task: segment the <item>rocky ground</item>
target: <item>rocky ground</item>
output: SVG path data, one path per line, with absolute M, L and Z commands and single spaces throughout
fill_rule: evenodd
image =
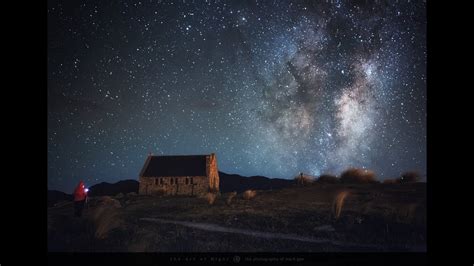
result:
M 237 194 L 229 203 L 230 193 L 220 194 L 211 205 L 209 199 L 179 196 L 139 196 L 134 193 L 120 194 L 115 197 L 106 196 L 90 198 L 82 218 L 74 218 L 72 202 L 61 202 L 48 209 L 48 251 L 121 252 L 278 252 L 384 251 L 426 251 L 426 184 L 368 184 L 362 185 L 318 184 L 302 187 L 294 187 L 271 191 L 258 191 L 252 199 L 245 199 L 242 193 Z M 341 204 L 339 217 L 336 217 L 335 200 L 343 194 L 347 194 Z

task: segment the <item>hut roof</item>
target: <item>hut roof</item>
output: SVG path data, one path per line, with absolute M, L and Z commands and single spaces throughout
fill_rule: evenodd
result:
M 153 156 L 149 155 L 140 173 L 140 177 L 149 177 L 190 176 L 206 176 L 206 155 L 196 155 L 174 156 Z

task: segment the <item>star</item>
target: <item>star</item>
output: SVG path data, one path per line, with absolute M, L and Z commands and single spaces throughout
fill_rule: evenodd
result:
M 131 4 L 122 0 L 110 5 L 102 1 L 93 1 L 87 5 L 71 1 L 58 1 L 48 6 L 48 68 L 48 187 L 70 192 L 80 178 L 89 177 L 91 181 L 114 182 L 125 179 L 136 179 L 147 155 L 151 151 L 157 154 L 217 154 L 219 170 L 230 173 L 289 178 L 300 172 L 316 175 L 327 173 L 339 173 L 350 166 L 363 167 L 374 171 L 381 179 L 397 177 L 402 171 L 411 170 L 426 173 L 426 7 L 424 1 L 389 3 L 376 1 L 356 3 L 340 1 L 298 2 L 284 0 L 275 2 L 221 2 L 209 1 L 205 4 L 186 1 L 150 1 Z

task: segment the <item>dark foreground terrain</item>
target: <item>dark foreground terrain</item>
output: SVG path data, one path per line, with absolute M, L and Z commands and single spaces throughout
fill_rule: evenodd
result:
M 90 198 L 82 218 L 73 217 L 72 201 L 59 202 L 48 209 L 48 251 L 120 252 L 285 252 L 380 251 L 426 251 L 426 184 L 421 183 L 413 184 L 367 184 L 363 185 L 315 184 L 304 187 L 293 187 L 270 191 L 257 191 L 256 197 L 245 200 L 240 192 L 227 204 L 229 193 L 224 193 L 217 197 L 212 205 L 207 198 L 151 196 L 137 196 L 135 192 L 115 197 L 103 196 Z M 335 199 L 344 191 L 349 192 L 342 202 L 340 215 L 336 220 L 334 206 Z

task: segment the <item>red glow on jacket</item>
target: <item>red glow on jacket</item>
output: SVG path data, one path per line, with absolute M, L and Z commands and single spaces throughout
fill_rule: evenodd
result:
M 80 181 L 74 192 L 74 201 L 81 201 L 86 199 L 87 193 L 85 189 L 85 186 L 83 182 L 84 181 Z

